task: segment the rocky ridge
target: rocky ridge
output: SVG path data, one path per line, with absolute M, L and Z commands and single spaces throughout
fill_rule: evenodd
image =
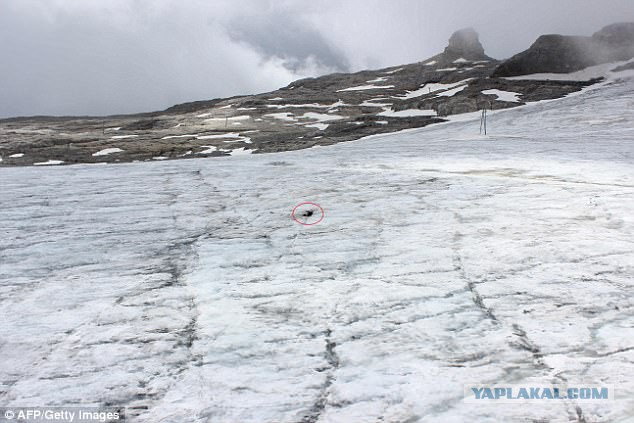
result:
M 540 36 L 529 49 L 514 56 L 499 65 L 492 75 L 494 77 L 507 77 L 538 73 L 565 73 L 577 71 L 587 67 L 605 63 L 628 60 L 634 56 L 634 23 L 618 23 L 607 26 L 589 37 L 578 36 L 546 35 Z
M 0 120 L 0 166 L 142 161 L 287 151 L 357 139 L 368 135 L 392 132 L 441 122 L 451 115 L 487 109 L 500 109 L 520 106 L 528 102 L 561 97 L 594 83 L 599 79 L 577 80 L 538 80 L 503 77 L 518 72 L 533 73 L 533 67 L 522 64 L 536 62 L 540 71 L 557 72 L 572 70 L 595 62 L 584 62 L 574 46 L 578 45 L 578 38 L 555 36 L 541 37 L 529 50 L 504 62 L 488 57 L 474 29 L 463 29 L 453 34 L 443 52 L 427 60 L 412 64 L 346 74 L 342 73 L 296 81 L 276 91 L 261 94 L 179 104 L 160 112 L 106 117 L 31 117 Z M 608 59 L 632 57 L 628 26 L 623 24 L 613 28 L 606 27 L 591 38 L 613 47 Z M 534 52 L 544 50 L 563 50 L 572 56 L 560 55 L 560 62 L 535 58 Z

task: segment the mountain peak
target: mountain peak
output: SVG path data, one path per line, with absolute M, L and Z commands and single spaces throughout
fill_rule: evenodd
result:
M 449 58 L 458 58 L 462 57 L 466 59 L 476 60 L 486 58 L 483 47 L 480 42 L 478 33 L 472 28 L 464 28 L 453 33 L 449 39 L 449 43 L 443 54 Z

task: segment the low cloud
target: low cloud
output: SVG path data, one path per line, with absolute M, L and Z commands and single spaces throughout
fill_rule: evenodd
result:
M 327 41 L 321 33 L 311 23 L 306 21 L 289 11 L 283 10 L 276 13 L 260 14 L 253 14 L 239 17 L 227 23 L 227 32 L 233 41 L 245 44 L 259 53 L 268 60 L 280 60 L 283 66 L 295 73 L 319 73 L 349 70 L 349 63 L 341 51 Z

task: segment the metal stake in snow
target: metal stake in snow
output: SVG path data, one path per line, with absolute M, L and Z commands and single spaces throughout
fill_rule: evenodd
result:
M 484 135 L 487 135 L 487 104 L 485 103 L 482 109 L 481 115 L 480 128 L 480 134 L 482 134 L 484 129 Z M 490 103 L 489 102 L 489 106 L 492 110 L 492 107 Z
M 482 134 L 484 128 L 484 132 L 485 136 L 487 134 L 486 121 L 486 116 L 487 118 L 486 112 L 487 112 L 485 107 L 481 112 L 480 130 L 480 134 Z

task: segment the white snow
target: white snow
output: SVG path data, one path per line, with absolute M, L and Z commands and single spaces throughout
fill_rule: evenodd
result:
M 371 80 L 365 81 L 370 84 L 376 83 L 388 81 L 386 77 L 378 77 L 376 78 Z
M 243 142 L 248 144 L 252 143 L 251 138 L 244 136 L 237 132 L 228 132 L 230 133 L 214 134 L 197 136 L 196 138 L 201 140 L 216 139 L 222 140 L 225 142 Z M 257 131 L 245 131 L 248 132 L 259 132 Z
M 436 64 L 438 62 L 434 60 L 433 60 L 431 61 L 430 61 L 424 64 L 426 66 L 431 66 Z
M 457 67 L 451 67 L 447 68 L 438 69 L 435 71 L 441 72 L 445 72 L 454 71 L 458 69 Z
M 0 393 L 3 407 L 112 403 L 134 413 L 133 422 L 401 422 L 630 421 L 634 402 L 634 214 L 634 81 L 623 79 L 562 99 L 490 113 L 488 136 L 478 136 L 479 115 L 461 115 L 457 121 L 330 146 L 272 154 L 248 154 L 221 159 L 176 160 L 108 166 L 19 167 L 2 169 L 2 258 L 0 262 Z M 615 385 L 616 400 L 591 402 L 573 399 L 526 404 L 464 403 L 464 384 L 562 384 Z M 321 224 L 303 227 L 290 218 L 294 206 L 305 201 L 317 202 L 326 212 Z
M 394 103 L 376 103 L 373 101 L 379 101 L 385 99 L 383 98 L 381 99 L 372 99 L 364 101 L 363 102 L 359 104 L 359 106 L 370 107 L 379 107 L 383 108 L 384 107 L 390 106 Z
M 394 74 L 403 70 L 404 68 L 401 67 L 401 68 L 394 69 L 389 71 L 385 71 L 384 74 L 386 75 L 390 75 Z
M 195 137 L 198 139 L 214 139 L 235 138 L 241 138 L 240 134 L 236 132 L 229 132 L 231 133 L 214 134 L 206 135 L 202 135 Z
M 409 109 L 398 111 L 394 111 L 390 109 L 385 109 L 384 111 L 377 114 L 377 116 L 396 117 L 403 118 L 407 117 L 426 116 L 436 116 L 436 112 L 433 110 L 413 109 Z
M 100 150 L 92 154 L 92 156 L 106 156 L 111 154 L 123 152 L 124 150 L 114 147 L 112 148 L 108 148 Z
M 385 125 L 389 123 L 388 121 L 383 120 L 379 120 L 374 123 L 378 124 Z
M 519 96 L 522 94 L 516 92 L 504 91 L 496 89 L 491 89 L 489 90 L 483 90 L 481 94 L 490 95 L 496 95 L 498 100 L 502 101 L 511 102 L 520 102 Z
M 462 58 L 459 58 L 453 61 L 453 63 L 467 63 L 471 61 L 465 60 L 467 59 L 461 57 Z
M 251 115 L 235 115 L 237 116 L 233 116 L 219 117 L 206 119 L 202 122 L 223 122 L 227 121 L 231 122 L 236 121 L 242 121 L 251 119 Z
M 49 160 L 45 162 L 41 162 L 33 163 L 35 167 L 36 166 L 42 166 L 55 165 L 59 165 L 64 163 L 64 161 L 58 160 Z
M 300 116 L 299 115 L 299 119 L 308 119 L 317 121 L 321 122 L 325 122 L 343 119 L 343 117 L 339 115 L 327 114 L 323 114 L 312 112 L 307 112 Z
M 323 108 L 330 109 L 343 106 L 347 106 L 348 105 L 344 102 L 340 100 L 336 102 L 331 104 L 308 103 L 304 104 L 282 104 L 266 105 L 266 107 L 271 108 L 281 109 L 286 108 Z
M 175 135 L 165 136 L 160 139 L 166 139 L 185 138 L 193 138 L 198 136 L 198 134 L 182 134 L 178 135 Z
M 318 123 L 315 123 L 311 124 L 305 125 L 305 127 L 310 128 L 316 128 L 320 130 L 324 130 L 328 128 L 329 126 L 329 124 Z
M 206 148 L 207 149 L 196 153 L 199 154 L 209 154 L 213 152 L 218 150 L 219 149 L 215 146 L 210 146 L 205 145 L 200 147 Z
M 252 150 L 247 150 L 244 148 L 239 148 L 231 151 L 230 155 L 233 156 L 249 155 L 252 154 Z
M 130 134 L 128 135 L 119 135 L 109 137 L 112 139 L 124 139 L 137 137 L 139 136 L 134 134 Z
M 281 109 L 286 108 L 328 108 L 332 106 L 328 105 L 323 105 L 316 103 L 312 103 L 308 104 L 282 104 L 266 105 L 266 107 L 271 108 Z
M 586 81 L 594 78 L 603 77 L 610 77 L 614 75 L 610 70 L 620 65 L 627 63 L 627 61 L 617 62 L 607 63 L 589 67 L 582 70 L 570 73 L 545 73 L 524 75 L 512 77 L 507 77 L 504 79 L 515 80 L 559 80 L 582 81 Z
M 23 153 L 16 153 L 11 155 L 7 156 L 10 158 L 20 158 L 24 157 L 25 154 Z
M 283 113 L 274 113 L 262 115 L 265 117 L 273 118 L 275 119 L 287 121 L 296 121 L 296 118 L 295 118 L 293 113 L 290 113 L 287 112 Z
M 392 88 L 395 86 L 393 85 L 359 85 L 361 86 L 356 86 L 343 89 L 337 90 L 337 92 L 352 91 L 370 90 L 377 89 L 383 89 Z
M 446 83 L 428 83 L 422 86 L 418 89 L 413 91 L 408 91 L 405 95 L 397 96 L 393 96 L 396 98 L 407 99 L 419 97 L 427 94 L 434 93 L 438 91 L 445 91 L 462 85 L 466 85 L 472 78 L 468 78 L 454 83 L 444 84 Z
M 468 85 L 462 85 L 455 88 L 444 91 L 436 94 L 436 96 L 441 97 L 451 97 L 467 88 Z

